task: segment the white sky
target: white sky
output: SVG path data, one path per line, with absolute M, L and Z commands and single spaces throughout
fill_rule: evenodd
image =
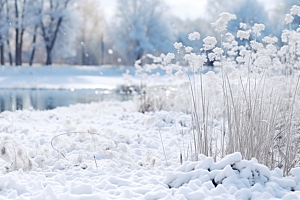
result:
M 206 13 L 205 12 L 205 7 L 207 0 L 164 0 L 170 8 L 171 12 L 175 15 L 179 17 L 184 20 L 188 18 L 191 19 L 195 19 L 199 17 L 204 17 Z M 116 0 L 102 0 L 101 2 L 101 6 L 105 13 L 106 19 L 111 19 L 111 18 L 114 14 L 115 4 L 116 6 Z M 272 8 L 272 7 L 277 0 L 258 0 L 263 3 L 264 3 L 267 9 Z

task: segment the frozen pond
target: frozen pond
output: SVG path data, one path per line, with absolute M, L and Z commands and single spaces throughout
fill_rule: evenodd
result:
M 71 104 L 96 102 L 110 100 L 124 101 L 133 98 L 121 91 L 127 90 L 126 85 L 132 85 L 139 86 L 143 78 L 135 76 L 135 67 L 103 66 L 99 67 L 93 66 L 77 66 L 65 67 L 61 66 L 41 67 L 6 67 L 2 66 L 0 69 L 0 112 L 7 111 L 11 111 L 28 109 L 43 110 L 48 110 L 63 106 L 68 106 Z M 165 71 L 161 69 L 153 69 L 148 75 L 159 73 L 161 76 L 153 81 L 154 84 L 169 84 L 168 79 L 164 77 Z M 132 78 L 129 83 L 122 75 L 127 72 Z M 205 73 L 210 69 L 206 69 L 202 72 Z
M 109 100 L 114 100 L 123 101 L 127 100 L 132 97 L 117 90 L 95 89 L 72 89 L 68 90 L 42 89 L 0 89 L 0 111 L 11 111 L 28 109 L 43 110 L 48 110 L 53 109 L 57 107 L 64 106 L 68 106 L 72 104 L 97 102 Z

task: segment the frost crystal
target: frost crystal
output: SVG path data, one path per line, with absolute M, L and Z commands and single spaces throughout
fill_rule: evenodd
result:
M 213 49 L 214 47 L 217 43 L 217 41 L 215 37 L 211 37 L 209 36 L 203 39 L 204 44 L 203 47 L 204 45 L 204 50 L 207 50 L 205 51 Z
M 178 50 L 184 45 L 181 43 L 175 42 L 174 44 L 174 48 Z
M 287 25 L 288 24 L 289 24 L 293 22 L 294 18 L 291 14 L 286 14 L 285 20 Z
M 220 32 L 225 31 L 227 29 L 227 25 L 230 20 L 234 20 L 236 19 L 236 15 L 225 12 L 224 12 L 219 15 L 219 19 L 215 22 L 210 24 L 212 25 L 212 27 L 216 30 L 214 31 Z
M 258 36 L 260 36 L 260 32 L 264 30 L 265 30 L 265 25 L 263 24 L 258 24 L 256 22 L 252 28 L 253 32 Z
M 164 60 L 167 64 L 171 62 L 171 60 L 175 58 L 175 55 L 173 53 L 169 53 L 165 56 Z
M 199 40 L 200 38 L 200 34 L 197 32 L 192 32 L 194 33 L 190 33 L 188 37 L 188 38 L 190 41 Z
M 290 11 L 291 14 L 294 15 L 298 15 L 300 18 L 300 7 L 296 5 L 292 6 L 292 7 Z
M 238 30 L 237 35 L 237 37 L 241 40 L 245 39 L 249 40 L 250 34 L 250 30 L 246 31 L 244 31 Z

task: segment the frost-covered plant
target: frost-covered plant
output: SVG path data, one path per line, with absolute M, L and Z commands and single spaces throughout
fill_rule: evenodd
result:
M 199 154 L 221 158 L 228 154 L 238 151 L 247 159 L 257 158 L 259 162 L 264 164 L 271 168 L 282 167 L 286 176 L 292 167 L 299 165 L 299 156 L 300 151 L 295 148 L 295 138 L 299 138 L 298 132 L 299 108 L 298 92 L 299 84 L 298 71 L 300 51 L 300 36 L 298 32 L 285 29 L 282 34 L 282 41 L 286 43 L 279 51 L 276 46 L 277 38 L 268 36 L 264 37 L 261 42 L 257 40 L 265 28 L 265 24 L 255 24 L 250 30 L 246 24 L 241 24 L 242 30 L 237 31 L 237 39 L 242 40 L 249 40 L 245 46 L 239 46 L 232 33 L 227 33 L 222 37 L 218 48 L 216 39 L 212 37 L 206 37 L 203 41 L 203 51 L 211 51 L 207 53 L 202 51 L 199 55 L 193 53 L 191 49 L 183 56 L 190 66 L 172 66 L 176 69 L 175 76 L 179 78 L 189 93 L 192 122 L 189 152 L 192 160 L 197 160 Z M 221 33 L 225 32 L 229 21 L 235 19 L 235 15 L 228 13 L 222 13 L 217 21 L 212 24 L 216 31 Z M 207 60 L 214 61 L 215 67 L 220 67 L 220 73 L 209 72 L 204 76 L 203 71 Z M 290 24 L 293 19 L 291 15 L 299 15 L 299 7 L 295 6 L 291 10 L 291 14 L 286 17 L 286 22 Z M 214 127 L 214 120 L 221 122 L 221 130 Z M 188 36 L 190 40 L 194 40 L 194 33 Z M 185 44 L 176 46 L 178 51 Z
M 5 137 L 0 138 L 0 158 L 4 160 L 4 161 L 9 165 L 5 166 L 6 171 L 9 172 L 20 169 L 23 169 L 24 171 L 31 170 L 33 166 L 32 160 L 28 156 L 26 148 L 18 141 L 17 140 L 7 136 L 3 136 Z
M 187 107 L 185 105 L 187 104 L 182 104 L 185 100 L 184 95 L 186 94 L 178 95 L 177 89 L 173 83 L 174 79 L 173 74 L 173 67 L 177 67 L 172 62 L 176 56 L 172 53 L 165 55 L 163 54 L 158 57 L 151 55 L 147 55 L 146 59 L 150 60 L 150 64 L 140 60 L 135 63 L 136 72 L 136 76 L 141 77 L 140 92 L 137 97 L 140 110 L 143 113 L 148 111 L 171 110 L 186 111 Z M 159 73 L 163 72 L 168 80 L 167 84 L 157 84 L 156 79 L 163 75 Z M 174 43 L 174 48 L 178 49 L 178 51 L 182 48 L 182 44 L 178 43 Z M 195 32 L 191 38 L 197 38 L 198 36 Z M 154 73 L 155 69 L 158 72 Z

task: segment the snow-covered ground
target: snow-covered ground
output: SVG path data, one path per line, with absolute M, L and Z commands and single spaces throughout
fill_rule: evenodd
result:
M 199 155 L 199 162 L 185 162 L 181 166 L 179 156 L 183 146 L 181 131 L 185 131 L 190 120 L 188 115 L 181 113 L 163 111 L 143 114 L 138 112 L 136 105 L 132 102 L 102 102 L 85 105 L 81 104 L 58 108 L 48 111 L 27 111 L 5 112 L 0 114 L 1 157 L 7 160 L 0 159 L 0 199 L 31 199 L 35 200 L 54 199 L 169 199 L 284 199 L 300 199 L 300 168 L 293 169 L 290 177 L 282 177 L 282 172 L 278 169 L 271 171 L 266 167 L 260 164 L 254 158 L 250 161 L 242 160 L 241 155 L 237 153 L 227 156 L 222 160 L 215 163 L 213 159 Z M 13 170 L 15 166 L 14 161 L 19 166 L 30 168 L 30 170 Z M 27 154 L 31 161 L 31 165 L 26 164 Z M 6 172 L 5 166 L 8 166 L 9 173 Z M 167 161 L 164 155 L 165 150 Z M 163 149 L 161 137 L 164 145 Z

